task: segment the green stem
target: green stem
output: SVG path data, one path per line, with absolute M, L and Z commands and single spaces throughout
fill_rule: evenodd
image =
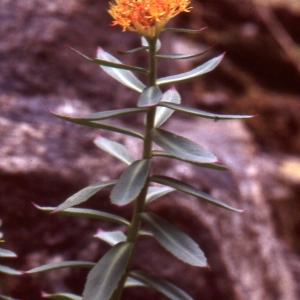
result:
M 110 300 L 119 300 L 121 296 L 124 286 L 126 279 L 128 271 L 129 272 L 134 250 L 136 246 L 139 234 L 139 230 L 141 225 L 141 221 L 139 217 L 139 214 L 144 211 L 145 204 L 146 198 L 149 182 L 149 173 L 148 178 L 145 185 L 142 189 L 139 195 L 136 200 L 133 214 L 130 226 L 128 231 L 127 238 L 127 242 L 129 242 L 133 245 L 131 249 L 130 257 L 127 263 L 127 270 L 125 274 L 120 282 L 118 287 L 112 296 Z M 155 116 L 156 107 L 149 107 L 146 117 L 146 124 L 142 158 L 151 160 L 152 156 L 152 140 L 149 132 L 153 129 Z M 156 84 L 157 73 L 156 56 L 156 45 L 157 37 L 152 39 L 148 39 L 149 49 L 149 65 L 148 86 L 155 86 Z

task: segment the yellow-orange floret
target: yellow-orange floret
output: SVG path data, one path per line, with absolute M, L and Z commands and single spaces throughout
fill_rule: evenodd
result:
M 119 25 L 123 27 L 123 31 L 127 30 L 138 32 L 147 37 L 153 37 L 157 36 L 169 20 L 181 12 L 189 12 L 191 8 L 190 6 L 190 0 L 114 0 L 109 3 L 110 7 L 108 11 L 114 20 L 111 25 Z

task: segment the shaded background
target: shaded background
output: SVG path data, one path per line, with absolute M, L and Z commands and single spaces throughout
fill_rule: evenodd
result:
M 300 5 L 296 0 L 274 1 L 258 0 L 238 1 L 222 0 L 192 1 L 192 13 L 183 13 L 170 22 L 170 26 L 196 29 L 209 26 L 198 35 L 164 33 L 161 37 L 163 45 L 161 53 L 193 53 L 212 45 L 216 46 L 204 58 L 171 62 L 163 60 L 159 63 L 159 77 L 186 71 L 206 60 L 226 50 L 226 55 L 220 66 L 212 72 L 190 81 L 175 84 L 181 95 L 183 104 L 218 113 L 258 114 L 252 120 L 216 122 L 200 120 L 177 113 L 164 127 L 195 140 L 216 154 L 231 171 L 209 171 L 162 159 L 156 161 L 155 172 L 181 179 L 237 207 L 246 209 L 243 214 L 237 214 L 207 205 L 181 193 L 174 193 L 150 205 L 148 209 L 165 218 L 186 232 L 197 241 L 206 254 L 211 267 L 210 271 L 187 266 L 173 258 L 151 239 L 141 239 L 133 266 L 164 277 L 184 289 L 196 300 L 242 299 L 291 300 L 300 299 L 300 205 L 299 201 L 300 165 L 299 113 L 300 109 L 300 62 L 299 49 Z M 118 50 L 126 50 L 139 46 L 139 36 L 133 33 L 121 33 L 121 27 L 108 27 L 111 19 L 107 12 L 108 2 L 99 0 L 52 0 L 0 0 L 0 215 L 6 242 L 4 246 L 18 253 L 19 259 L 0 261 L 15 268 L 25 270 L 50 262 L 73 259 L 95 261 L 110 248 L 93 237 L 98 228 L 117 230 L 116 226 L 99 221 L 45 214 L 33 207 L 32 202 L 47 206 L 55 206 L 80 189 L 93 182 L 117 178 L 124 169 L 123 165 L 95 147 L 92 140 L 99 134 L 123 143 L 136 154 L 140 153 L 141 144 L 132 139 L 116 134 L 84 128 L 55 119 L 48 110 L 76 116 L 109 109 L 135 106 L 138 95 L 107 76 L 98 66 L 87 62 L 63 46 L 69 45 L 94 58 L 97 46 L 113 54 Z M 86 270 L 68 269 L 4 279 L 0 289 L 8 289 L 14 297 L 24 300 L 40 299 L 40 291 L 82 293 Z M 82 206 L 118 213 L 129 219 L 132 209 L 130 205 L 124 209 L 113 207 L 108 200 L 109 193 L 105 189 Z M 155 292 L 138 289 L 125 291 L 123 299 L 166 299 Z M 119 58 L 126 63 L 147 67 L 145 54 Z M 113 122 L 138 129 L 142 119 L 126 117 Z

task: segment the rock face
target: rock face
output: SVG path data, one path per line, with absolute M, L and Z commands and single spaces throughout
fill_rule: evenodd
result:
M 99 227 L 108 230 L 117 228 L 101 221 L 46 214 L 36 209 L 31 202 L 44 206 L 55 206 L 77 191 L 91 183 L 117 178 L 126 167 L 95 147 L 92 140 L 100 134 L 123 143 L 136 155 L 141 151 L 141 143 L 121 135 L 82 127 L 55 118 L 50 111 L 74 115 L 84 115 L 92 112 L 133 106 L 139 96 L 110 78 L 96 66 L 87 62 L 64 47 L 65 43 L 92 57 L 98 44 L 112 54 L 117 49 L 129 49 L 138 46 L 139 40 L 133 33 L 122 34 L 120 29 L 108 27 L 110 20 L 101 1 L 85 0 L 80 1 L 2 0 L 0 12 L 1 37 L 0 56 L 1 75 L 0 80 L 0 214 L 7 247 L 19 254 L 19 258 L 9 264 L 15 268 L 25 270 L 50 262 L 65 260 L 82 260 L 95 261 L 110 248 L 93 237 Z M 196 300 L 242 299 L 289 300 L 300 299 L 297 283 L 299 275 L 299 257 L 295 254 L 300 250 L 296 230 L 300 216 L 288 205 L 295 202 L 299 180 L 283 164 L 283 156 L 289 162 L 289 156 L 282 147 L 276 152 L 262 153 L 268 138 L 259 133 L 257 123 L 235 121 L 215 122 L 176 115 L 166 125 L 166 129 L 194 140 L 215 153 L 231 171 L 214 171 L 164 159 L 156 159 L 154 173 L 177 177 L 234 206 L 245 210 L 241 215 L 211 206 L 183 193 L 173 193 L 148 205 L 150 210 L 165 218 L 194 238 L 207 255 L 211 271 L 203 270 L 185 265 L 172 257 L 150 238 L 141 238 L 133 266 L 164 277 L 184 289 Z M 229 112 L 236 100 L 257 99 L 253 94 L 254 89 L 260 96 L 267 92 L 248 74 L 239 77 L 244 92 L 236 93 L 237 83 L 223 75 L 235 64 L 232 56 L 225 65 L 201 82 L 197 78 L 189 84 L 180 83 L 178 90 L 182 88 L 183 101 L 193 106 Z M 86 271 L 66 269 L 17 278 L 7 278 L 7 284 L 14 297 L 24 300 L 40 299 L 40 291 L 82 293 Z M 133 205 L 122 209 L 113 206 L 108 199 L 108 191 L 104 190 L 89 200 L 84 206 L 111 212 L 130 218 Z M 123 299 L 166 299 L 157 293 L 139 288 L 125 290 Z M 300 104 L 294 99 L 278 107 L 272 102 L 272 109 L 285 120 L 296 120 L 292 110 Z M 185 70 L 192 65 L 163 62 L 159 71 L 160 76 Z M 264 112 L 270 103 L 266 101 L 264 106 L 258 102 L 236 106 L 247 110 L 238 113 L 253 113 L 253 107 Z M 138 129 L 143 119 L 126 117 L 113 122 Z M 162 39 L 168 49 L 172 49 L 180 37 L 169 35 Z M 141 55 L 136 58 L 125 57 L 124 62 L 136 65 L 144 65 L 145 57 Z M 189 14 L 177 22 L 192 23 L 191 27 L 202 25 Z M 209 10 L 219 16 L 217 8 L 207 6 Z M 289 115 L 284 116 L 282 107 L 288 107 Z M 248 78 L 252 78 L 251 90 L 247 88 Z M 195 11 L 201 12 L 200 6 L 195 3 Z M 227 14 L 222 20 L 232 21 Z M 202 39 L 211 40 L 212 33 Z M 230 4 L 221 0 L 223 7 Z M 293 146 L 297 141 L 287 141 Z M 219 93 L 213 91 L 220 87 Z

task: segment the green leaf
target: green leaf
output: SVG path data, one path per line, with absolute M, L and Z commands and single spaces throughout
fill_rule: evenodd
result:
M 148 74 L 148 71 L 145 69 L 124 64 L 114 57 L 108 53 L 104 51 L 101 47 L 98 47 L 97 53 L 97 57 L 96 59 L 92 59 L 71 47 L 69 47 L 70 49 L 84 58 L 89 61 L 99 65 L 110 75 L 122 83 L 126 85 L 125 83 L 121 82 L 122 81 L 114 77 L 128 77 L 135 83 L 137 83 L 138 79 L 130 72 L 128 71 L 133 71 L 138 72 L 144 74 Z M 114 74 L 115 76 L 111 75 L 109 71 L 105 70 L 111 68 L 125 70 L 127 71 L 120 71 L 122 76 L 117 76 Z M 140 84 L 142 84 L 141 81 Z
M 53 115 L 59 118 L 67 121 L 73 123 L 89 127 L 102 129 L 117 132 L 131 136 L 141 139 L 143 139 L 143 135 L 137 132 L 127 128 L 122 127 L 114 126 L 107 124 L 102 123 L 95 121 L 87 121 L 86 119 L 80 118 L 76 118 L 65 116 L 60 115 L 52 112 Z
M 132 164 L 135 160 L 135 159 L 129 151 L 121 144 L 117 142 L 113 141 L 111 141 L 101 136 L 95 139 L 94 142 L 99 148 L 113 156 L 128 165 Z
M 201 65 L 190 71 L 183 73 L 171 76 L 161 78 L 156 81 L 157 85 L 159 85 L 169 83 L 173 83 L 179 81 L 185 80 L 196 77 L 209 72 L 213 70 L 221 61 L 224 56 L 224 54 L 221 55 L 212 59 Z
M 145 88 L 142 93 L 139 99 L 137 106 L 140 107 L 148 107 L 155 106 L 161 99 L 163 94 L 158 86 L 150 86 L 146 88 Z
M 42 292 L 42 297 L 44 298 L 58 300 L 82 300 L 82 297 L 74 294 L 68 293 L 49 294 Z
M 201 163 L 210 163 L 218 161 L 214 154 L 213 154 L 194 142 L 188 139 L 181 136 L 176 135 L 170 132 L 160 129 L 156 128 L 156 129 L 151 130 L 150 134 L 154 142 L 159 146 L 168 152 L 179 158 L 183 160 L 196 162 Z
M 121 242 L 116 245 L 107 252 L 100 260 L 90 272 L 87 279 L 83 294 L 83 300 L 90 300 L 94 299 L 109 300 L 114 291 L 116 290 L 120 281 L 122 277 L 126 272 L 127 264 L 129 260 L 132 247 L 132 243 L 127 243 Z
M 203 30 L 207 28 L 208 27 L 205 27 L 200 29 L 194 30 L 190 29 L 174 28 L 163 28 L 162 31 L 168 31 L 182 33 L 197 34 Z
M 189 295 L 179 288 L 171 283 L 163 279 L 146 273 L 141 271 L 134 270 L 129 273 L 133 278 L 158 291 L 170 299 L 175 300 L 194 300 Z
M 18 256 L 13 252 L 12 251 L 1 248 L 0 249 L 0 257 L 9 257 L 13 258 Z
M 205 50 L 198 53 L 192 54 L 160 54 L 156 55 L 157 58 L 168 59 L 188 59 L 198 57 L 203 55 L 207 53 L 213 47 L 209 47 L 209 48 Z
M 0 265 L 0 273 L 3 273 L 11 275 L 22 275 L 22 272 L 16 270 L 6 266 Z
M 194 266 L 203 267 L 207 267 L 207 262 L 206 258 L 204 254 L 197 244 L 185 233 L 181 231 L 163 219 L 159 217 L 152 213 L 145 213 L 147 212 L 138 214 L 143 221 L 150 232 L 152 232 L 157 241 L 168 251 L 180 260 L 186 263 Z
M 111 231 L 104 231 L 101 229 L 100 228 L 94 237 L 98 238 L 103 241 L 107 243 L 112 246 L 113 246 L 121 242 L 125 242 L 126 240 L 126 236 L 123 232 L 119 230 Z
M 198 198 L 206 201 L 217 206 L 236 212 L 243 212 L 243 210 L 237 209 L 230 206 L 222 201 L 219 200 L 183 182 L 170 177 L 162 176 L 153 176 L 149 179 L 153 182 L 154 182 L 171 187 L 183 192 L 194 196 Z
M 225 166 L 220 164 L 212 163 L 200 163 L 192 161 L 186 160 L 188 159 L 183 159 L 179 157 L 177 157 L 169 153 L 164 151 L 154 150 L 152 153 L 153 156 L 157 156 L 164 157 L 172 159 L 174 159 L 190 163 L 197 166 L 212 169 L 224 171 L 222 170 L 227 170 L 229 169 Z
M 127 220 L 123 218 L 116 215 L 96 210 L 91 209 L 75 208 L 70 208 L 63 211 L 58 212 L 58 214 L 70 216 L 93 218 L 117 223 L 123 225 L 128 226 L 131 224 Z M 35 204 L 34 205 L 35 207 L 43 211 L 50 212 L 51 212 L 56 208 L 54 207 L 41 207 Z
M 112 203 L 119 205 L 125 205 L 129 203 L 135 199 L 139 194 L 141 190 L 145 184 L 149 172 L 150 166 L 150 159 L 140 160 L 136 161 L 129 166 L 121 176 L 117 183 L 112 190 L 110 197 Z
M 204 118 L 214 119 L 216 121 L 221 120 L 240 119 L 247 118 L 251 118 L 254 116 L 252 115 L 227 115 L 217 114 L 211 113 L 196 109 L 174 103 L 171 103 L 161 102 L 157 105 L 161 106 L 174 110 L 196 116 Z
M 101 59 L 101 62 L 106 61 L 107 61 L 115 66 L 112 68 L 109 66 L 104 66 L 102 63 L 101 67 L 105 72 L 118 81 L 128 87 L 138 92 L 142 92 L 145 87 L 146 87 L 140 80 L 135 77 L 131 71 L 139 72 L 140 73 L 144 74 L 148 74 L 148 71 L 145 69 L 137 67 L 134 67 L 122 64 L 119 60 L 99 47 L 97 51 L 97 59 Z M 119 69 L 116 69 L 117 66 Z M 119 70 L 121 69 L 125 69 L 123 70 Z
M 149 185 L 146 198 L 146 203 L 150 203 L 155 200 L 169 193 L 174 191 L 175 189 L 168 187 L 160 187 L 154 186 L 156 187 L 150 187 Z
M 96 264 L 92 262 L 82 261 L 64 261 L 62 262 L 57 262 L 44 265 L 34 268 L 25 272 L 27 274 L 32 274 L 37 273 L 54 270 L 63 268 L 74 267 L 80 267 L 92 269 L 95 265 Z
M 140 46 L 142 47 L 138 47 L 127 51 L 118 51 L 116 52 L 120 55 L 124 55 L 131 54 L 143 51 L 144 50 L 146 50 L 150 47 L 146 46 Z
M 124 287 L 126 288 L 133 287 L 146 287 L 145 284 L 129 276 L 128 276 L 125 283 Z
M 70 197 L 56 208 L 55 209 L 52 213 L 56 213 L 82 203 L 89 199 L 91 197 L 98 192 L 104 188 L 114 186 L 117 182 L 117 180 L 111 180 L 111 181 L 95 183 L 88 186 L 76 193 Z
M 174 110 L 159 106 L 156 109 L 154 125 L 154 127 L 158 127 L 160 126 L 173 114 Z M 174 87 L 172 87 L 172 88 L 166 91 L 163 95 L 161 101 L 165 103 L 168 102 L 175 103 L 179 104 L 181 102 L 181 98 L 180 95 Z
M 141 43 L 143 47 L 145 47 L 149 48 L 149 46 L 148 42 L 146 38 L 142 36 L 141 39 Z M 161 43 L 159 39 L 157 39 L 156 44 L 156 51 L 158 51 L 161 47 Z
M 144 108 L 124 108 L 126 109 L 121 109 L 106 111 L 99 112 L 90 114 L 86 116 L 81 118 L 82 120 L 91 121 L 98 121 L 107 119 L 111 118 L 125 115 L 130 114 L 134 114 L 138 113 L 145 112 L 148 110 Z

